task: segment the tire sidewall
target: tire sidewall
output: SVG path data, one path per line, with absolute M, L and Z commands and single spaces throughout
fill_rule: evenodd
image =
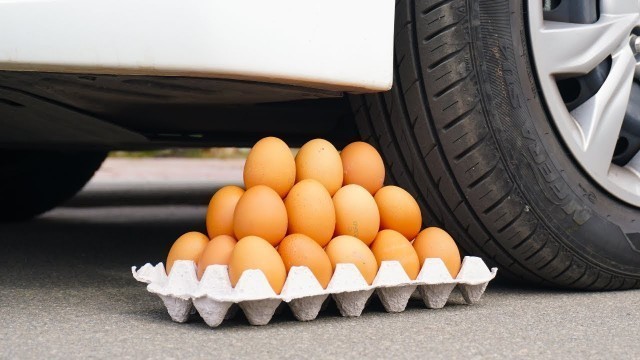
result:
M 526 5 L 522 0 L 483 0 L 470 2 L 472 19 L 471 26 L 474 54 L 482 69 L 479 85 L 485 99 L 491 104 L 485 107 L 498 144 L 510 176 L 528 203 L 527 210 L 535 212 L 542 220 L 542 225 L 552 236 L 581 257 L 588 259 L 615 273 L 636 276 L 640 273 L 640 248 L 630 239 L 640 235 L 640 210 L 617 199 L 602 189 L 583 172 L 562 142 L 549 116 L 539 90 L 528 43 Z M 479 2 L 489 2 L 494 4 L 498 1 L 504 4 L 503 19 L 496 20 L 483 15 Z M 492 27 L 494 23 L 511 24 L 511 37 L 492 35 Z M 499 71 L 487 71 L 488 68 L 497 66 Z

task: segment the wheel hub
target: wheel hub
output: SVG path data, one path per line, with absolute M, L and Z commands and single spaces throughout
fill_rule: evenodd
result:
M 532 1 L 528 2 L 529 29 L 532 53 L 543 97 L 560 136 L 584 171 L 607 191 L 627 203 L 640 207 L 640 1 L 618 0 L 595 0 L 580 1 L 558 0 Z
M 639 52 L 640 54 L 640 38 L 637 36 L 632 34 L 630 37 L 630 41 L 629 43 L 634 55 L 637 55 Z

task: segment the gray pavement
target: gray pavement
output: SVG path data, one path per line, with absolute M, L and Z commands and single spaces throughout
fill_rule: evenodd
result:
M 199 182 L 192 184 L 162 185 L 94 183 L 67 205 L 30 222 L 0 225 L 0 358 L 288 358 L 429 358 L 464 359 L 487 358 L 638 358 L 640 351 L 640 291 L 589 293 L 539 289 L 498 281 L 491 283 L 480 304 L 469 306 L 463 305 L 461 295 L 455 294 L 443 310 L 426 310 L 416 301 L 402 314 L 386 314 L 379 303 L 373 302 L 360 318 L 341 318 L 334 306 L 329 308 L 316 320 L 308 323 L 297 322 L 287 310 L 278 315 L 270 325 L 253 328 L 242 315 L 214 330 L 196 316 L 187 324 L 172 323 L 158 298 L 146 292 L 145 286 L 131 278 L 130 266 L 163 260 L 172 241 L 184 231 L 204 229 L 205 204 L 216 184 Z

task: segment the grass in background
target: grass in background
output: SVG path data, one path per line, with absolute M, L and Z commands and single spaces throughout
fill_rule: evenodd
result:
M 246 148 L 170 148 L 170 149 L 138 151 L 114 151 L 109 154 L 110 157 L 125 158 L 203 158 L 226 159 L 242 159 L 246 157 L 250 149 Z

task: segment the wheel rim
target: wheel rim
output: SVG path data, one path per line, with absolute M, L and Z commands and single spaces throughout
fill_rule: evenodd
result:
M 640 27 L 640 0 L 599 0 L 599 16 L 593 23 L 574 23 L 548 20 L 550 7 L 561 1 L 531 0 L 528 5 L 529 30 L 532 54 L 541 90 L 549 112 L 562 139 L 585 172 L 606 190 L 619 199 L 640 208 L 640 151 L 636 153 L 623 163 L 614 163 L 614 156 L 627 139 L 620 137 L 624 122 L 628 124 L 628 109 L 634 81 L 640 81 L 640 37 L 636 36 Z M 564 80 L 592 74 L 602 64 L 609 64 L 608 73 L 599 87 L 584 102 L 573 108 L 567 105 L 567 97 L 558 85 Z M 573 1 L 579 7 L 589 2 Z M 639 113 L 635 118 L 640 119 Z

